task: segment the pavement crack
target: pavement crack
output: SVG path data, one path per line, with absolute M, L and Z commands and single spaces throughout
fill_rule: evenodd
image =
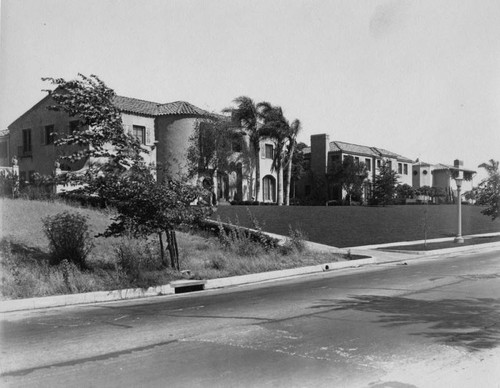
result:
M 119 357 L 123 355 L 131 354 L 135 352 L 140 352 L 162 346 L 170 345 L 179 341 L 176 339 L 138 347 L 107 353 L 101 355 L 83 358 L 51 364 L 34 367 L 7 372 L 0 374 L 3 377 L 11 376 L 9 377 L 25 376 L 36 371 L 51 368 L 56 368 L 73 366 L 89 362 L 101 361 Z

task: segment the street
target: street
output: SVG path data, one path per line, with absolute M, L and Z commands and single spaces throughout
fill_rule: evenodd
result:
M 460 254 L 337 271 L 247 286 L 138 300 L 2 314 L 1 350 L 2 386 L 22 387 L 238 387 L 368 387 L 372 388 L 449 387 L 500 387 L 500 251 Z

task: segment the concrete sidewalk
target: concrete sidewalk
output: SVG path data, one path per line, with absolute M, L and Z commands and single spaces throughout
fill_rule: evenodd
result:
M 383 251 L 378 249 L 400 245 L 417 244 L 423 241 L 417 241 L 385 244 L 346 248 L 338 248 L 307 241 L 306 246 L 313 251 L 325 253 L 336 253 L 368 256 L 369 258 L 348 261 L 334 262 L 318 265 L 283 270 L 206 280 L 204 290 L 214 289 L 288 278 L 304 275 L 336 270 L 388 263 L 401 262 L 418 259 L 424 257 L 428 258 L 446 255 L 500 249 L 500 242 L 463 246 L 432 251 L 422 251 L 418 252 L 412 251 Z M 134 299 L 165 295 L 175 294 L 175 288 L 170 284 L 144 289 L 130 289 L 84 293 L 2 301 L 0 303 L 0 313 L 74 305 Z M 465 236 L 463 237 L 487 237 L 500 234 L 500 233 L 483 235 Z M 446 241 L 451 239 L 443 239 L 427 240 L 428 243 Z M 286 237 L 268 233 L 283 242 Z

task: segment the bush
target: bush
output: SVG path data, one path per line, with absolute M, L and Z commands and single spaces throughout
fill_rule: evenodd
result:
M 293 229 L 289 224 L 289 229 L 288 238 L 282 248 L 282 254 L 288 254 L 294 252 L 302 253 L 306 250 L 305 240 L 307 240 L 307 236 L 302 230 L 298 229 Z
M 49 263 L 52 265 L 58 265 L 64 260 L 73 263 L 81 269 L 86 269 L 86 264 L 85 260 L 93 247 L 92 239 L 89 233 L 89 228 L 86 217 L 78 213 L 71 213 L 66 211 L 52 216 L 42 218 L 44 232 L 49 241 L 50 255 Z
M 9 197 L 14 198 L 18 196 L 19 192 L 19 177 L 15 174 L 10 171 L 1 170 L 0 173 L 0 197 Z

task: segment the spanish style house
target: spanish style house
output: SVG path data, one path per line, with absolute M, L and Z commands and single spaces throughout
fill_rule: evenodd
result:
M 147 152 L 142 155 L 146 163 L 157 167 L 157 178 L 162 179 L 165 174 L 173 175 L 187 173 L 187 151 L 190 139 L 196 126 L 201 122 L 213 119 L 213 114 L 184 101 L 179 101 L 168 103 L 159 103 L 115 95 L 113 102 L 121 112 L 124 129 L 138 138 Z M 35 172 L 45 175 L 53 175 L 55 163 L 62 155 L 72 153 L 74 149 L 54 146 L 55 136 L 63 136 L 79 129 L 79 120 L 62 112 L 47 109 L 57 104 L 49 94 L 14 121 L 0 139 L 8 145 L 4 153 L 2 147 L 2 161 L 9 165 L 9 158 L 17 157 L 20 181 L 32 181 Z M 231 172 L 220 171 L 210 183 L 217 199 L 228 200 L 249 200 L 253 198 L 252 189 L 256 172 L 242 160 L 238 160 L 238 150 L 235 150 L 236 170 Z M 262 194 L 257 200 L 274 201 L 276 197 L 276 174 L 271 172 L 272 155 L 274 146 L 271 142 L 262 142 L 261 182 Z M 81 171 L 92 161 L 82 160 L 75 163 L 61 161 L 60 168 L 64 171 Z
M 352 156 L 356 162 L 361 162 L 365 164 L 368 176 L 363 187 L 362 202 L 366 202 L 370 198 L 371 192 L 371 185 L 383 162 L 387 163 L 399 175 L 399 183 L 412 185 L 411 169 L 413 160 L 382 148 L 360 145 L 339 141 L 330 141 L 327 134 L 311 135 L 311 146 L 303 149 L 304 157 L 306 164 L 306 175 L 296 184 L 295 191 L 296 197 L 300 199 L 306 199 L 311 196 L 320 193 L 321 201 L 341 201 L 344 194 L 334 185 L 329 185 L 325 178 L 335 162 L 341 162 L 346 156 Z
M 463 167 L 463 161 L 456 159 L 453 165 L 449 165 L 440 163 L 436 164 L 431 164 L 417 160 L 413 165 L 412 170 L 412 183 L 414 190 L 426 186 L 440 189 L 443 195 L 440 201 L 449 203 L 454 201 L 457 195 L 457 186 L 454 178 L 460 174 L 465 178 L 462 184 L 461 191 L 463 193 L 472 190 L 473 186 L 473 178 L 477 171 L 469 169 Z

